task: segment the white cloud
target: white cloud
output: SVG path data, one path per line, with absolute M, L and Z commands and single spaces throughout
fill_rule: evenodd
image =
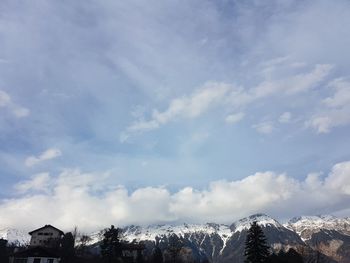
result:
M 255 99 L 262 98 L 278 93 L 289 95 L 307 91 L 313 88 L 326 78 L 329 74 L 333 68 L 333 66 L 328 64 L 318 64 L 309 72 L 295 75 L 278 80 L 269 81 L 265 81 L 252 90 L 251 94 Z
M 16 117 L 20 118 L 28 116 L 30 113 L 29 109 L 22 107 L 18 106 L 14 106 L 16 107 L 13 107 L 13 113 Z
M 15 189 L 18 191 L 23 193 L 32 190 L 36 190 L 43 191 L 47 192 L 49 189 L 49 185 L 50 177 L 49 173 L 39 173 L 41 174 L 37 174 L 31 177 L 31 179 L 26 181 L 23 181 L 15 185 Z
M 330 175 L 326 178 L 325 183 L 327 187 L 334 190 L 339 191 L 340 194 L 350 195 L 350 162 L 342 162 L 344 163 L 339 163 L 334 166 Z
M 350 104 L 350 83 L 344 79 L 343 78 L 339 78 L 334 80 L 328 85 L 330 88 L 335 90 L 335 91 L 332 97 L 329 97 L 324 100 L 324 102 L 328 107 L 333 108 L 340 108 Z
M 242 112 L 237 113 L 228 115 L 225 119 L 226 123 L 233 124 L 237 123 L 238 122 L 243 119 L 245 114 Z
M 25 165 L 29 167 L 33 166 L 44 161 L 56 158 L 62 155 L 61 151 L 59 149 L 53 148 L 49 148 L 51 149 L 48 149 L 42 153 L 37 157 L 36 156 L 32 156 L 28 157 L 25 161 Z
M 9 95 L 5 92 L 1 90 L 0 91 L 0 107 L 5 107 L 11 103 L 11 99 Z
M 224 99 L 231 87 L 228 84 L 211 82 L 204 85 L 193 93 L 191 96 L 185 96 L 173 99 L 166 110 L 161 112 L 156 109 L 153 110 L 152 117 L 148 120 L 140 119 L 132 124 L 121 134 L 120 139 L 122 142 L 128 139 L 129 136 L 134 133 L 140 133 L 156 129 L 163 125 L 164 125 L 173 120 L 179 118 L 195 118 L 207 112 L 210 108 L 223 102 Z
M 329 116 L 320 116 L 322 117 L 316 116 L 318 117 L 313 117 L 311 120 L 306 123 L 307 126 L 311 126 L 313 128 L 318 132 L 316 133 L 326 133 L 330 132 L 331 127 L 333 126 L 332 121 Z
M 3 107 L 9 109 L 10 112 L 18 118 L 20 118 L 28 116 L 30 112 L 29 109 L 25 108 L 14 103 L 9 95 L 9 94 L 4 91 L 0 90 L 0 107 Z
M 251 104 L 259 100 L 267 99 L 273 96 L 280 95 L 284 96 L 288 96 L 295 95 L 299 93 L 306 92 L 316 87 L 328 76 L 333 68 L 333 66 L 328 64 L 316 64 L 313 69 L 308 72 L 291 75 L 285 77 L 275 78 L 268 78 L 259 83 L 256 87 L 250 89 L 246 89 L 242 87 L 233 89 L 230 94 L 229 97 L 230 104 L 236 108 L 240 108 Z M 277 59 L 271 63 L 282 63 L 285 58 L 281 58 L 282 60 Z M 274 68 L 270 69 L 271 71 L 275 70 Z
M 310 120 L 306 122 L 306 125 L 313 128 L 319 133 L 326 133 L 330 132 L 332 128 L 343 126 L 350 124 L 350 82 L 342 78 L 338 78 L 328 84 L 329 88 L 334 90 L 333 95 L 324 99 L 323 102 L 324 107 L 320 113 L 314 115 Z
M 281 114 L 278 120 L 280 123 L 289 123 L 291 119 L 292 116 L 290 112 L 283 112 L 285 113 Z
M 269 134 L 273 132 L 274 128 L 273 123 L 268 121 L 264 121 L 266 122 L 262 122 L 255 125 L 253 125 L 253 129 L 254 128 L 260 133 L 265 134 Z
M 313 214 L 322 212 L 333 213 L 347 209 L 350 199 L 350 161 L 336 164 L 328 176 L 322 179 L 320 174 L 309 174 L 305 180 L 297 180 L 285 174 L 280 174 L 273 172 L 259 172 L 240 180 L 230 181 L 224 180 L 211 182 L 207 189 L 198 190 L 191 187 L 185 187 L 173 193 L 163 187 L 145 187 L 129 192 L 125 187 L 111 184 L 109 174 L 90 174 L 82 173 L 78 170 L 65 170 L 57 178 L 51 177 L 47 174 L 36 175 L 30 180 L 17 184 L 16 188 L 26 193 L 25 195 L 3 200 L 0 205 L 2 213 L 0 220 L 0 227 L 24 227 L 29 228 L 49 222 L 63 229 L 70 229 L 75 225 L 86 231 L 96 230 L 112 224 L 120 225 L 131 224 L 146 224 L 170 222 L 207 222 L 212 221 L 228 223 L 250 214 L 263 211 L 274 216 L 285 217 L 301 214 Z M 44 190 L 41 194 L 32 190 Z
M 154 109 L 150 119 L 145 119 L 143 115 L 130 125 L 120 135 L 120 142 L 126 142 L 132 134 L 141 133 L 157 129 L 175 119 L 188 119 L 195 118 L 205 113 L 211 108 L 218 105 L 222 105 L 229 108 L 240 109 L 249 105 L 256 101 L 270 98 L 277 95 L 289 96 L 308 91 L 316 87 L 328 76 L 333 68 L 333 66 L 328 64 L 316 64 L 312 69 L 306 72 L 297 74 L 290 74 L 284 77 L 276 78 L 267 78 L 253 88 L 238 87 L 225 83 L 211 82 L 205 84 L 191 95 L 176 98 L 172 100 L 166 110 L 162 111 Z M 256 125 L 257 130 L 262 133 L 271 133 L 273 129 L 273 125 L 266 123 Z M 224 120 L 228 123 L 236 123 L 244 117 L 244 113 L 239 113 L 230 115 Z M 273 65 L 283 63 L 289 57 L 283 57 L 266 63 L 272 66 L 271 71 L 276 70 Z M 283 119 L 282 121 L 288 121 L 288 112 Z M 289 63 L 287 67 L 291 67 Z

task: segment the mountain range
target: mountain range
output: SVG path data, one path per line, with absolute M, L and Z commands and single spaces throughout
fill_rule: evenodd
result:
M 247 232 L 252 222 L 256 220 L 262 228 L 269 244 L 273 252 L 277 252 L 281 250 L 286 251 L 292 248 L 302 255 L 307 262 L 311 262 L 317 258 L 319 262 L 329 262 L 350 263 L 350 218 L 339 218 L 332 216 L 308 216 L 296 217 L 283 224 L 272 218 L 264 214 L 256 214 L 237 221 L 229 225 L 212 223 L 202 224 L 153 225 L 144 227 L 132 225 L 122 228 L 125 241 L 132 242 L 143 242 L 146 247 L 145 254 L 150 255 L 157 244 L 164 252 L 166 256 L 168 246 L 175 240 L 181 244 L 182 248 L 180 252 L 180 256 L 187 261 L 191 262 L 214 262 L 212 263 L 244 262 L 243 252 Z M 12 242 L 23 244 L 29 242 L 29 235 L 22 231 L 14 229 L 4 229 L 0 231 L 0 236 Z M 91 239 L 90 243 L 91 247 L 98 247 L 97 245 L 102 239 L 101 231 L 90 235 Z

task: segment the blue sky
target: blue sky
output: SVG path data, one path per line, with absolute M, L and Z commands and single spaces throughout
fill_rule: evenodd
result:
M 87 230 L 110 224 L 217 221 L 226 223 L 255 212 L 266 212 L 282 220 L 293 215 L 327 213 L 349 216 L 350 186 L 350 77 L 350 27 L 350 3 L 346 1 L 228 1 L 192 1 L 1 1 L 0 8 L 0 206 L 2 212 L 0 227 L 24 224 L 13 219 L 22 213 L 33 217 L 23 228 L 49 222 L 68 228 L 77 224 Z M 137 214 L 150 202 L 154 203 L 146 216 Z M 298 207 L 298 196 L 303 196 L 308 202 Z M 59 206 L 59 215 L 52 212 L 52 202 Z M 251 195 L 259 195 L 261 200 L 250 201 Z M 187 210 L 192 203 L 199 211 Z M 98 206 L 102 211 L 90 214 Z M 41 212 L 43 206 L 51 215 Z

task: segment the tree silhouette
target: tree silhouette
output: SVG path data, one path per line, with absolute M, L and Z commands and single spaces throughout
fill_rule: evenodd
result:
M 91 240 L 92 242 L 92 238 L 87 235 L 83 234 L 79 239 L 79 245 L 77 247 L 77 254 L 79 254 L 81 256 L 87 256 L 89 253 L 88 245 Z
M 121 235 L 121 231 L 119 228 L 115 228 L 112 224 L 111 228 L 107 229 L 104 234 L 104 239 L 102 240 L 102 244 L 100 245 L 102 258 L 104 259 L 104 261 L 109 263 L 113 262 L 122 256 L 122 249 L 120 239 Z
M 169 235 L 169 242 L 167 250 L 168 250 L 170 257 L 173 263 L 180 262 L 179 254 L 183 246 L 183 241 L 174 234 L 173 233 L 170 237 Z
M 61 241 L 61 249 L 62 263 L 66 262 L 70 262 L 73 258 L 74 260 L 75 252 L 75 245 L 73 233 L 69 232 L 65 234 Z
M 8 244 L 7 240 L 0 238 L 0 262 L 8 262 L 8 257 L 7 242 Z
M 246 240 L 245 244 L 245 248 L 244 255 L 246 259 L 245 258 L 245 263 L 262 263 L 266 262 L 269 256 L 269 248 L 266 242 L 266 238 L 261 228 L 257 223 L 258 222 L 254 221 L 248 231 Z
M 163 263 L 163 255 L 161 250 L 157 244 L 153 251 L 152 255 L 153 263 Z
M 273 254 L 269 256 L 268 263 L 303 263 L 303 259 L 301 255 L 295 250 L 292 248 L 287 251 L 289 252 L 285 252 L 282 250 L 277 254 Z

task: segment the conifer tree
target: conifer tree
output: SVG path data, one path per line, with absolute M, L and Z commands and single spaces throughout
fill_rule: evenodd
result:
M 269 248 L 266 242 L 266 238 L 261 228 L 257 223 L 255 220 L 251 225 L 250 229 L 248 231 L 246 240 L 245 245 L 245 249 L 244 253 L 245 259 L 245 263 L 262 263 L 266 262 L 269 256 Z
M 70 232 L 69 232 L 65 234 L 61 241 L 61 251 L 62 263 L 71 262 L 75 255 L 75 248 L 74 237 L 72 233 Z
M 109 263 L 114 262 L 117 258 L 121 257 L 122 251 L 122 249 L 120 239 L 120 235 L 121 231 L 119 228 L 115 228 L 112 224 L 111 228 L 107 229 L 104 234 L 104 240 L 103 238 L 102 243 L 100 246 L 101 250 L 101 254 L 104 260 L 104 261 Z

